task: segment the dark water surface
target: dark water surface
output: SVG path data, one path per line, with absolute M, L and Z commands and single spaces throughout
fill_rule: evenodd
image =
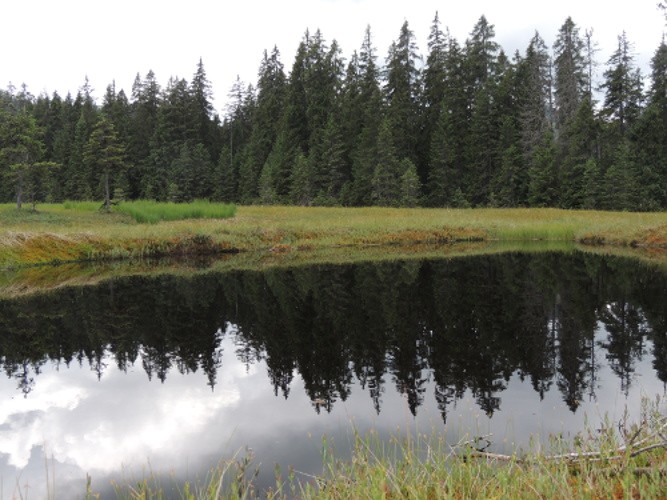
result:
M 272 485 L 275 463 L 310 474 L 321 472 L 321 441 L 324 434 L 345 458 L 354 432 L 375 429 L 381 437 L 405 432 L 444 433 L 453 444 L 463 437 L 493 433 L 493 451 L 509 451 L 514 446 L 527 446 L 531 436 L 546 440 L 553 432 L 570 436 L 583 429 L 585 416 L 594 423 L 605 415 L 619 420 L 626 408 L 636 417 L 642 396 L 663 395 L 667 378 L 667 276 L 660 270 L 635 261 L 575 253 L 510 254 L 450 259 L 304 267 L 256 272 L 120 278 L 96 286 L 69 288 L 0 302 L 0 443 L 1 498 L 11 498 L 28 485 L 29 498 L 45 498 L 49 489 L 60 498 L 82 497 L 88 473 L 94 490 L 111 496 L 110 482 L 158 476 L 166 488 L 174 480 L 201 478 L 219 461 L 249 446 L 260 469 L 259 487 Z

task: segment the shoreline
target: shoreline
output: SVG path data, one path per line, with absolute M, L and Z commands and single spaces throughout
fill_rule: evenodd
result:
M 0 270 L 6 271 L 36 266 L 69 263 L 103 263 L 150 258 L 189 257 L 243 253 L 279 254 L 328 250 L 362 251 L 374 247 L 383 248 L 480 243 L 565 242 L 588 248 L 636 248 L 661 253 L 667 249 L 667 213 L 628 213 L 550 209 L 419 209 L 240 206 L 236 216 L 228 219 L 189 219 L 151 224 L 138 224 L 123 215 L 71 210 L 58 205 L 42 205 L 37 212 L 14 213 L 6 206 L 0 206 Z

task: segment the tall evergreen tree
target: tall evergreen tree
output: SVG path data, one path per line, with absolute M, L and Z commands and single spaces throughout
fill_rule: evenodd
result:
M 44 151 L 44 146 L 36 121 L 32 115 L 26 111 L 22 105 L 17 113 L 9 113 L 0 109 L 0 174 L 4 181 L 15 186 L 15 193 L 16 206 L 20 211 L 26 191 L 34 202 L 35 182 L 39 182 L 39 177 L 35 171 L 38 167 Z
M 667 208 L 667 62 L 667 44 L 664 37 L 651 62 L 651 86 L 648 92 L 647 105 L 632 134 L 636 148 L 638 159 L 641 169 L 639 177 L 641 195 L 639 208 L 648 209 Z
M 465 149 L 465 162 L 467 171 L 463 173 L 466 197 L 475 205 L 486 204 L 489 193 L 490 181 L 494 177 L 497 164 L 497 142 L 498 124 L 495 120 L 493 97 L 496 90 L 499 56 L 499 45 L 494 41 L 495 35 L 494 27 L 482 16 L 475 25 L 466 44 L 466 87 L 469 118 L 469 127 Z M 503 61 L 507 60 L 503 55 Z
M 422 111 L 421 116 L 420 134 L 421 140 L 418 147 L 421 177 L 425 182 L 428 176 L 427 172 L 431 147 L 431 141 L 438 122 L 447 85 L 447 50 L 449 39 L 449 34 L 442 31 L 438 13 L 436 12 L 431 28 L 428 40 L 429 53 L 423 73 L 423 94 L 421 100 Z
M 451 206 L 455 204 L 465 203 L 462 192 L 465 157 L 465 147 L 469 129 L 467 96 L 465 91 L 466 71 L 464 55 L 456 39 L 449 37 L 446 61 L 446 71 L 447 77 L 443 91 L 442 109 L 431 138 L 429 154 L 429 165 L 426 188 L 428 205 L 433 206 Z M 455 192 L 459 194 L 454 201 Z
M 133 199 L 139 197 L 142 193 L 143 177 L 148 175 L 147 169 L 149 168 L 152 142 L 156 133 L 159 109 L 161 104 L 161 89 L 152 70 L 146 74 L 142 81 L 137 73 L 132 89 L 131 116 L 127 145 L 128 179 L 129 184 L 127 196 Z
M 496 64 L 500 47 L 495 40 L 495 27 L 482 15 L 473 28 L 465 47 L 467 78 L 466 87 L 469 97 L 469 103 L 473 103 L 476 94 L 489 78 L 493 76 L 496 70 Z
M 278 49 L 275 46 L 270 55 L 265 51 L 260 66 L 258 76 L 256 104 L 251 117 L 252 128 L 250 137 L 244 155 L 240 155 L 241 151 L 237 148 L 230 147 L 230 156 L 234 170 L 239 169 L 239 198 L 248 202 L 258 194 L 257 187 L 261 171 L 271 151 L 278 134 L 278 129 L 285 103 L 286 78 Z
M 211 84 L 208 79 L 205 71 L 202 59 L 200 57 L 196 70 L 189 87 L 191 111 L 192 128 L 190 138 L 194 144 L 200 143 L 206 147 L 210 155 L 218 156 L 218 151 L 213 150 L 214 141 L 213 137 L 212 122 L 213 115 L 212 92 Z
M 355 205 L 368 205 L 372 204 L 371 183 L 374 172 L 379 127 L 382 119 L 382 95 L 379 82 L 379 69 L 377 65 L 370 27 L 369 25 L 366 29 L 359 55 L 359 72 L 360 76 L 359 89 L 359 100 L 360 106 L 357 111 L 359 118 L 359 132 L 351 155 L 352 163 L 352 187 L 349 203 Z
M 608 60 L 608 68 L 603 75 L 605 79 L 600 88 L 606 92 L 602 112 L 603 116 L 607 118 L 616 130 L 617 135 L 624 137 L 628 129 L 637 119 L 641 110 L 642 94 L 642 81 L 640 71 L 635 65 L 632 47 L 624 31 L 618 38 L 617 48 Z
M 419 115 L 420 77 L 419 62 L 421 58 L 418 51 L 414 34 L 409 28 L 406 20 L 402 26 L 398 38 L 390 47 L 386 63 L 386 81 L 384 89 L 387 103 L 387 115 L 393 136 L 393 141 L 400 156 L 408 158 L 414 162 L 418 162 L 419 128 Z
M 569 16 L 560 29 L 553 47 L 555 56 L 554 63 L 555 73 L 554 84 L 556 128 L 563 134 L 567 127 L 576 114 L 583 97 L 587 91 L 589 84 L 587 72 L 585 54 L 585 43 L 579 33 L 579 29 Z
M 119 175 L 124 167 L 124 147 L 119 140 L 114 126 L 111 120 L 103 113 L 94 128 L 84 148 L 83 155 L 83 161 L 86 166 L 99 179 L 102 189 L 102 194 L 104 202 L 103 206 L 106 212 L 110 211 L 110 207 L 112 180 L 112 175 Z
M 397 155 L 400 154 L 395 146 L 389 118 L 385 118 L 382 122 L 379 130 L 378 139 L 378 152 L 373 177 L 371 182 L 372 186 L 372 197 L 374 205 L 383 206 L 396 206 L 400 201 L 400 177 L 403 172 L 400 171 L 401 165 Z

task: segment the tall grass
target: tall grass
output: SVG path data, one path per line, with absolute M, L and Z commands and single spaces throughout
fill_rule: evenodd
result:
M 253 466 L 252 452 L 220 463 L 201 484 L 174 485 L 178 497 L 190 500 L 228 498 L 301 498 L 308 499 L 393 498 L 400 499 L 463 498 L 667 498 L 667 437 L 667 421 L 660 400 L 643 399 L 641 419 L 637 422 L 603 420 L 598 424 L 588 426 L 570 442 L 554 437 L 550 445 L 550 455 L 539 451 L 501 455 L 478 450 L 481 442 L 485 447 L 488 437 L 465 437 L 455 444 L 447 443 L 441 434 L 430 435 L 405 433 L 386 442 L 375 432 L 362 436 L 355 432 L 353 453 L 349 460 L 341 460 L 332 444 L 323 437 L 322 456 L 323 473 L 315 476 L 290 469 L 289 475 L 285 478 L 276 466 L 275 487 L 259 492 L 252 483 L 258 472 Z M 160 498 L 166 490 L 154 477 L 148 477 L 136 486 L 116 485 L 117 498 L 135 499 Z
M 91 212 L 99 210 L 103 205 L 98 201 L 75 201 L 67 200 L 63 202 L 63 207 L 67 210 L 75 211 L 80 212 Z
M 135 220 L 140 223 L 157 223 L 161 221 L 171 221 L 187 219 L 221 219 L 233 217 L 236 213 L 236 206 L 232 204 L 211 203 L 205 200 L 198 200 L 188 203 L 159 202 L 148 200 L 140 200 L 131 202 L 123 202 L 115 207 L 115 211 L 129 215 Z
M 170 255 L 174 251 L 181 255 L 201 249 L 202 245 L 190 245 L 205 236 L 210 242 L 207 252 L 211 253 L 211 245 L 222 251 L 254 251 L 286 254 L 295 251 L 310 251 L 345 247 L 357 250 L 373 246 L 388 248 L 393 246 L 442 245 L 456 242 L 489 241 L 555 241 L 619 247 L 642 247 L 655 249 L 656 254 L 667 247 L 667 213 L 624 213 L 546 209 L 424 209 L 258 206 L 236 206 L 202 202 L 183 204 L 137 201 L 119 204 L 111 213 L 100 212 L 98 203 L 68 203 L 69 210 L 61 204 L 41 205 L 38 212 L 20 211 L 9 205 L 0 205 L 0 268 L 78 260 L 99 260 Z M 663 260 L 667 260 L 667 252 L 662 251 Z M 186 245 L 176 243 L 186 241 Z

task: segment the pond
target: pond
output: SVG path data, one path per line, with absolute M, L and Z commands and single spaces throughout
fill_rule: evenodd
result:
M 112 482 L 135 481 L 150 475 L 167 488 L 177 482 L 204 478 L 211 467 L 235 454 L 251 456 L 253 467 L 259 466 L 258 488 L 274 485 L 274 464 L 304 477 L 322 472 L 321 452 L 323 436 L 344 459 L 349 453 L 355 430 L 364 435 L 372 428 L 381 439 L 406 433 L 444 434 L 453 444 L 466 437 L 492 434 L 490 451 L 506 452 L 557 433 L 570 438 L 583 429 L 585 420 L 620 419 L 626 410 L 636 418 L 642 398 L 664 394 L 667 377 L 667 276 L 663 270 L 633 260 L 575 252 L 513 253 L 468 257 L 277 268 L 266 271 L 199 272 L 186 277 L 170 274 L 116 278 L 94 286 L 71 287 L 0 301 L 0 442 L 1 498 L 28 491 L 30 498 L 83 496 L 88 474 L 94 491 L 113 498 Z

